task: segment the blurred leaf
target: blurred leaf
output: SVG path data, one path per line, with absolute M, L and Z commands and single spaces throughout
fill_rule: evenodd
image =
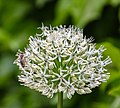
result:
M 120 97 L 118 95 L 111 104 L 110 108 L 120 108 Z
M 1 28 L 0 29 L 0 49 L 1 51 L 7 49 L 9 49 L 10 36 L 11 36 L 8 32 Z
M 16 94 L 17 92 L 20 97 L 19 99 L 22 99 L 21 104 L 22 105 L 21 108 L 44 108 L 45 105 L 46 106 L 50 106 L 49 103 L 50 105 L 49 100 L 47 97 L 43 96 L 38 92 L 37 92 L 34 90 L 32 90 L 26 87 L 20 86 L 22 87 L 16 88 Z M 46 108 L 48 107 L 45 107 Z
M 57 24 L 65 23 L 62 21 L 66 21 L 66 18 L 70 16 L 72 16 L 74 23 L 80 26 L 81 27 L 85 26 L 87 23 L 99 17 L 101 12 L 103 8 L 107 3 L 107 0 L 98 0 L 100 1 L 92 0 L 69 0 L 71 1 L 67 0 L 60 0 L 57 5 L 56 10 L 56 17 L 54 22 L 55 26 Z
M 102 11 L 105 5 L 108 5 L 110 1 L 111 6 L 112 5 L 118 6 L 116 5 L 118 5 L 120 1 L 118 0 L 109 0 L 111 1 L 105 0 L 98 0 L 100 1 L 94 0 L 88 0 L 90 1 L 86 0 L 59 0 L 56 7 L 56 16 L 54 21 L 53 24 L 57 25 L 62 24 L 68 19 L 66 18 L 72 17 L 72 19 L 73 23 L 81 27 L 83 27 L 88 23 L 91 21 L 92 21 L 98 18 L 99 17 L 100 17 Z
M 119 95 L 120 97 L 120 85 L 118 86 L 117 86 L 113 88 L 109 91 L 109 95 L 118 96 Z M 120 80 L 118 83 L 120 84 Z
M 3 6 L 4 13 L 1 14 L 4 14 L 0 17 L 2 17 L 2 22 L 4 27 L 8 29 L 12 29 L 15 25 L 16 23 L 17 24 L 25 15 L 30 9 L 30 5 L 27 3 L 22 1 L 10 0 L 11 1 L 4 2 L 4 8 Z M 16 25 L 16 26 L 20 26 L 18 25 Z
M 1 10 L 2 4 L 2 0 L 0 0 L 0 12 Z
M 103 42 L 105 43 L 102 43 L 105 47 L 106 48 L 108 49 L 104 52 L 104 55 L 107 55 L 105 56 L 109 55 L 111 57 L 112 61 L 111 67 L 108 68 L 108 72 L 109 70 L 111 75 L 110 78 L 107 83 L 102 84 L 101 88 L 102 90 L 105 89 L 106 86 L 110 87 L 109 88 L 108 93 L 111 95 L 120 95 L 120 62 L 119 64 L 120 58 L 120 50 L 116 47 L 112 45 L 112 44 L 108 42 Z
M 93 108 L 109 108 L 109 105 L 105 103 L 101 103 L 103 102 L 99 103 L 94 103 Z
M 120 0 L 110 0 L 110 4 L 113 6 L 116 6 L 120 4 Z
M 119 77 L 115 77 L 117 78 L 115 79 L 108 84 L 108 94 L 114 96 L 120 96 L 120 76 L 117 76 Z M 119 72 L 120 72 L 120 71 L 119 70 Z
M 104 48 L 108 48 L 107 49 L 104 54 L 107 55 L 109 55 L 111 57 L 112 61 L 112 65 L 116 66 L 119 70 L 120 68 L 120 63 L 117 61 L 120 61 L 120 49 L 114 46 L 110 43 L 109 42 L 105 42 L 102 44 L 106 47 Z
M 21 26 L 17 29 L 20 29 L 16 32 L 15 33 L 13 37 L 9 43 L 10 48 L 12 51 L 16 51 L 21 48 L 24 48 L 26 43 L 27 43 L 29 36 L 35 34 L 37 30 L 38 29 L 34 27 L 38 27 L 37 26 L 36 22 L 31 21 L 27 21 L 25 22 L 19 25 Z M 24 29 L 22 28 L 24 25 Z
M 120 68 L 120 63 L 117 61 L 120 61 L 120 49 L 111 44 L 112 43 L 106 42 L 104 42 L 99 44 L 105 45 L 103 46 L 108 50 L 105 50 L 104 55 L 104 56 L 108 57 L 106 56 L 110 56 L 110 57 L 112 61 L 111 66 L 115 68 L 112 69 L 118 69 L 117 72 Z M 97 45 L 99 45 L 98 43 Z
M 69 8 L 71 8 L 72 0 L 58 0 L 58 3 L 57 3 L 55 11 L 56 11 L 56 15 L 55 19 L 53 23 L 54 25 L 58 25 L 64 23 L 64 22 L 67 18 L 69 14 L 71 9 Z
M 20 102 L 18 98 L 19 98 L 19 95 L 14 92 L 10 92 L 10 94 L 9 92 L 3 100 L 3 106 L 2 104 L 0 108 L 22 108 Z
M 101 13 L 101 12 L 103 8 L 107 3 L 107 0 L 98 0 L 100 1 L 94 0 L 88 0 L 90 1 L 86 0 L 76 0 L 76 2 L 75 0 L 73 4 L 75 5 L 72 5 L 72 13 L 71 11 L 72 16 L 74 19 L 74 23 L 80 26 L 81 27 L 83 27 L 89 22 L 96 19 L 96 18 L 100 17 Z
M 49 0 L 36 0 L 36 4 L 38 8 L 40 8 L 44 6 L 48 1 L 51 1 Z
M 103 45 L 104 45 L 105 49 L 106 48 L 108 49 L 104 52 L 104 56 L 107 56 L 105 57 L 109 56 L 110 56 L 110 57 L 112 61 L 112 63 L 108 66 L 107 67 L 108 72 L 110 72 L 110 76 L 109 80 L 101 85 L 100 88 L 101 90 L 105 90 L 108 85 L 109 84 L 115 80 L 120 78 L 120 63 L 117 61 L 120 61 L 120 57 L 119 59 L 120 55 L 120 50 L 116 47 L 112 45 L 112 44 L 108 42 L 103 42 L 105 43 L 99 43 Z M 118 82 L 116 86 L 119 86 L 119 84 Z M 98 43 L 97 46 L 99 45 L 100 46 Z
M 14 70 L 13 59 L 13 57 L 8 54 L 9 55 L 3 55 L 0 61 L 0 86 L 4 86 L 7 82 L 8 84 L 8 81 L 10 77 L 12 74 L 11 72 Z
M 105 56 L 109 55 L 112 61 L 111 66 L 108 70 L 110 71 L 111 75 L 110 80 L 114 80 L 114 78 L 116 78 L 120 77 L 120 62 L 119 64 L 120 58 L 120 49 L 114 46 L 110 43 L 108 42 L 104 42 L 103 45 L 106 46 L 104 47 L 108 49 L 104 52 L 104 55 L 107 55 Z

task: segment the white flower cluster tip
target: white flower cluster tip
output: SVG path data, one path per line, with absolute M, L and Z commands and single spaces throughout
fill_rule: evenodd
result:
M 20 70 L 21 70 L 21 73 L 18 77 L 20 82 L 22 82 L 21 84 L 28 87 L 32 89 L 34 89 L 40 92 L 48 97 L 52 98 L 54 94 L 58 92 L 62 92 L 66 93 L 69 100 L 76 91 L 78 94 L 82 94 L 91 93 L 91 89 L 96 87 L 100 85 L 101 83 L 106 81 L 109 77 L 109 73 L 106 73 L 107 69 L 103 68 L 112 62 L 110 58 L 108 56 L 107 58 L 103 60 L 103 58 L 102 54 L 105 50 L 104 46 L 100 46 L 97 50 L 95 44 L 92 43 L 93 39 L 93 38 L 86 39 L 86 37 L 83 37 L 83 31 L 78 28 L 73 26 L 69 26 L 68 28 L 65 26 L 53 27 L 49 27 L 43 26 L 39 28 L 42 32 L 41 34 L 37 34 L 33 37 L 34 36 L 30 36 L 29 40 L 29 44 L 25 50 L 24 52 L 18 51 L 17 55 L 18 57 L 15 61 L 14 63 L 18 65 Z

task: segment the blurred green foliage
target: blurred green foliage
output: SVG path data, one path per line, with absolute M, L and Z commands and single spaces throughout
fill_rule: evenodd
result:
M 53 99 L 47 99 L 47 97 L 43 96 L 39 93 L 35 91 L 20 85 L 17 80 L 17 76 L 20 72 L 17 67 L 12 63 L 15 59 L 15 54 L 18 49 L 23 49 L 26 45 L 28 41 L 28 37 L 38 32 L 36 28 L 43 23 L 46 25 L 53 25 L 53 26 L 62 24 L 71 25 L 72 24 L 84 29 L 84 34 L 88 37 L 92 36 L 95 38 L 95 42 L 97 42 L 97 48 L 101 43 L 108 49 L 104 52 L 104 56 L 109 55 L 112 59 L 113 63 L 107 67 L 111 75 L 110 79 L 105 83 L 102 84 L 99 88 L 95 88 L 91 94 L 83 95 L 79 95 L 75 94 L 71 100 L 69 100 L 64 97 L 64 108 L 120 108 L 120 24 L 120 0 L 5 0 L 0 0 L 0 108 L 56 108 L 57 98 L 56 94 Z

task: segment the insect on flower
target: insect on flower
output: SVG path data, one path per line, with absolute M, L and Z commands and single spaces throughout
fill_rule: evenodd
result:
M 24 53 L 21 53 L 19 56 L 20 63 L 23 68 L 25 67 L 26 63 L 26 62 L 25 58 Z

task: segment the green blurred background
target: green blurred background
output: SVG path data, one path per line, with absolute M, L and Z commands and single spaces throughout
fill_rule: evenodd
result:
M 12 63 L 16 59 L 15 55 L 18 49 L 23 50 L 27 43 L 30 35 L 34 35 L 39 30 L 35 29 L 43 23 L 48 26 L 50 25 L 54 26 L 62 24 L 71 25 L 76 25 L 76 26 L 84 29 L 84 34 L 88 37 L 92 36 L 95 38 L 95 42 L 97 42 L 97 46 L 101 46 L 99 45 L 102 44 L 108 49 L 104 52 L 104 56 L 109 55 L 112 59 L 113 63 L 106 67 L 112 75 L 108 81 L 108 82 L 102 84 L 100 87 L 93 89 L 93 92 L 91 94 L 81 95 L 75 94 L 71 100 L 64 98 L 64 108 L 120 108 L 120 24 L 120 0 L 0 0 L 0 108 L 56 108 L 57 98 L 56 94 L 52 99 L 48 99 L 47 97 L 43 96 L 39 93 L 26 87 L 20 85 L 17 79 L 17 76 L 20 72 L 17 66 Z

